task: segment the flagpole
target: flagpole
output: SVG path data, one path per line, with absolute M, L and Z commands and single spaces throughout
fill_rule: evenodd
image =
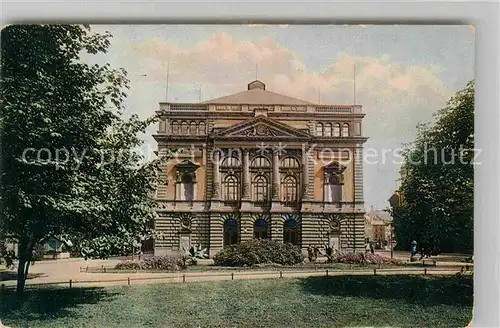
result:
M 168 103 L 168 97 L 169 81 L 169 60 L 167 63 L 167 68 L 166 85 L 166 100 Z
M 353 105 L 356 105 L 356 66 L 354 63 L 353 72 Z

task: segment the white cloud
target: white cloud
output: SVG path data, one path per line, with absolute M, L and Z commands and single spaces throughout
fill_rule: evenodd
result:
M 450 93 L 443 84 L 438 75 L 439 71 L 437 67 L 419 65 L 407 66 L 392 60 L 389 55 L 383 55 L 377 58 L 341 54 L 322 71 L 310 71 L 304 63 L 290 50 L 280 45 L 270 38 L 264 38 L 256 42 L 236 39 L 226 33 L 216 33 L 206 40 L 190 48 L 181 48 L 160 38 L 152 38 L 130 49 L 132 55 L 141 60 L 147 60 L 147 79 L 158 82 L 165 80 L 166 62 L 170 60 L 170 80 L 172 85 L 182 85 L 201 84 L 208 93 L 219 96 L 244 90 L 246 84 L 255 77 L 256 63 L 259 79 L 266 83 L 270 90 L 317 103 L 319 90 L 321 90 L 321 103 L 352 103 L 354 96 L 353 73 L 356 65 L 356 102 L 363 105 L 367 115 L 365 123 L 367 135 L 407 139 L 413 137 L 416 123 L 430 120 L 432 112 L 443 106 Z
M 375 147 L 379 152 L 383 148 L 393 148 L 413 139 L 417 124 L 430 120 L 433 112 L 442 107 L 451 94 L 439 77 L 439 66 L 405 65 L 394 60 L 387 54 L 376 57 L 366 57 L 348 54 L 339 54 L 322 71 L 313 71 L 292 51 L 269 38 L 263 38 L 258 41 L 239 40 L 226 33 L 217 33 L 191 47 L 182 47 L 161 38 L 151 38 L 128 49 L 122 49 L 126 67 L 130 74 L 131 88 L 128 101 L 131 111 L 141 113 L 145 116 L 151 115 L 158 107 L 158 102 L 165 99 L 166 62 L 170 60 L 170 79 L 169 100 L 190 102 L 198 100 L 198 86 L 203 86 L 203 100 L 245 90 L 246 84 L 255 78 L 256 62 L 258 66 L 258 78 L 264 82 L 269 90 L 313 102 L 318 102 L 318 90 L 321 89 L 321 103 L 332 103 L 343 104 L 352 103 L 354 98 L 353 73 L 356 65 L 356 103 L 363 105 L 366 116 L 363 122 L 363 134 L 371 138 L 365 147 Z M 387 163 L 365 166 L 365 196 L 368 203 L 383 204 L 394 188 L 399 166 Z M 147 143 L 156 145 L 152 138 L 148 137 Z M 153 132 L 157 127 L 151 127 L 148 132 Z

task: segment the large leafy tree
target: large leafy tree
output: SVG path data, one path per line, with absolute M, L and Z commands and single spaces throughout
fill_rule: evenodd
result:
M 405 154 L 405 162 L 402 168 L 403 172 L 401 190 L 404 198 L 401 206 L 393 209 L 395 231 L 399 246 L 407 250 L 412 240 L 416 240 L 421 247 L 450 252 L 470 252 L 473 248 L 473 219 L 474 129 L 474 82 L 472 81 L 450 99 L 446 107 L 437 112 L 433 123 L 420 126 L 417 138 Z
M 0 238 L 18 243 L 18 293 L 23 291 L 34 249 L 52 237 L 65 241 L 87 257 L 105 257 L 126 252 L 131 244 L 147 234 L 154 204 L 151 196 L 156 184 L 157 162 L 145 162 L 142 155 L 134 151 L 141 143 L 139 135 L 155 118 L 141 121 L 135 116 L 127 120 L 123 119 L 123 102 L 128 84 L 125 71 L 112 69 L 109 65 L 90 65 L 80 60 L 83 54 L 105 53 L 110 43 L 110 34 L 93 34 L 89 27 L 77 25 L 16 25 L 3 28 L 1 36 L 1 89 L 0 93 L 1 165 L 0 199 L 1 203 Z

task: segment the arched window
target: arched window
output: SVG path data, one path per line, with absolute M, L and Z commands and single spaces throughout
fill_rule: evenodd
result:
M 286 243 L 290 243 L 294 245 L 298 245 L 298 224 L 296 220 L 292 219 L 289 219 L 284 222 L 283 231 L 283 242 Z
M 265 239 L 269 237 L 268 232 L 268 225 L 265 219 L 259 219 L 255 221 L 254 226 L 254 238 L 259 239 Z
M 261 175 L 259 175 L 254 178 L 253 183 L 253 192 L 254 200 L 257 201 L 261 202 L 269 200 L 268 199 L 268 193 L 269 185 L 268 180 L 265 176 Z
M 282 186 L 283 194 L 282 192 L 283 197 L 283 201 L 288 202 L 295 202 L 298 200 L 297 193 L 298 188 L 297 179 L 293 176 L 286 176 L 283 180 Z
M 299 162 L 296 158 L 292 157 L 286 157 L 282 160 L 281 167 L 284 168 L 298 168 L 300 167 L 300 163 Z
M 344 137 L 348 137 L 349 135 L 349 124 L 345 123 L 344 123 L 342 127 L 342 136 Z
M 238 223 L 236 220 L 232 219 L 227 219 L 224 223 L 224 244 L 222 245 L 226 246 L 233 245 L 238 243 Z
M 229 201 L 235 201 L 239 199 L 239 195 L 238 180 L 234 175 L 229 175 L 225 178 L 224 183 L 224 200 Z
M 206 133 L 205 128 L 205 124 L 203 121 L 199 123 L 198 128 L 198 135 L 205 135 Z
M 261 156 L 257 156 L 259 157 L 256 157 L 252 160 L 251 165 L 253 167 L 270 167 L 270 161 L 266 158 Z
M 317 123 L 316 128 L 316 136 L 323 136 L 323 125 L 321 123 Z
M 197 123 L 194 121 L 193 120 L 190 124 L 190 130 L 189 134 L 192 135 L 196 135 L 197 133 Z
M 331 137 L 332 135 L 332 125 L 329 123 L 328 122 L 325 126 L 324 135 L 328 137 Z
M 340 137 L 340 125 L 339 123 L 335 123 L 333 126 L 333 136 L 336 137 Z
M 189 134 L 189 126 L 187 122 L 185 121 L 184 120 L 181 124 L 181 134 L 185 135 Z
M 172 124 L 172 133 L 173 135 L 177 135 L 180 134 L 180 125 L 178 121 L 173 121 Z
M 231 157 L 226 157 L 222 162 L 221 166 L 224 167 L 239 167 L 240 165 L 240 161 L 237 157 L 233 156 L 229 156 Z

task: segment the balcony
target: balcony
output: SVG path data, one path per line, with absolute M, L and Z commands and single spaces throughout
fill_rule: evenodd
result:
M 160 103 L 160 110 L 163 111 L 207 111 L 209 107 L 205 104 L 193 103 Z
M 322 113 L 326 113 L 345 114 L 360 114 L 362 109 L 362 105 L 317 105 L 315 108 L 315 112 Z
M 158 211 L 186 212 L 196 212 L 205 211 L 207 202 L 202 200 L 200 201 L 183 201 L 179 200 L 161 201 L 160 199 L 158 206 Z
M 337 202 L 329 202 L 311 201 L 305 202 L 305 200 L 302 204 L 302 211 L 313 212 L 336 213 L 356 213 L 364 211 L 364 207 L 362 202 L 343 201 Z

